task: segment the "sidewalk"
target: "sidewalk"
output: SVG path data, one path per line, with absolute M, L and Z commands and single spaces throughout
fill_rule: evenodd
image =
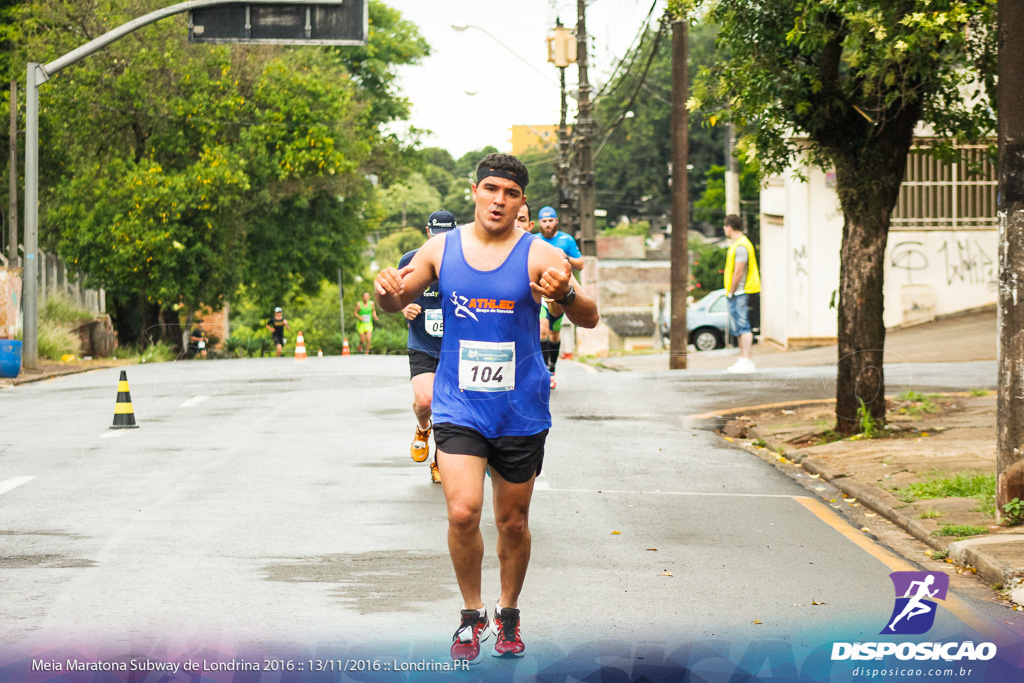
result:
M 38 362 L 36 368 L 30 370 L 23 367 L 17 378 L 0 378 L 0 390 L 14 386 L 51 379 L 55 377 L 85 372 L 93 370 L 137 364 L 138 359 L 106 359 L 78 360 L 66 362 L 51 361 L 43 359 Z
M 950 317 L 909 328 L 887 331 L 884 357 L 885 363 L 918 362 L 978 361 L 996 359 L 996 312 L 994 308 Z M 758 368 L 826 366 L 837 364 L 838 347 L 834 345 L 798 350 L 784 351 L 766 344 L 755 344 L 750 355 Z M 638 371 L 657 371 L 668 370 L 669 351 L 615 355 L 594 360 L 593 364 L 607 369 Z M 687 370 L 723 370 L 734 363 L 739 349 L 727 348 L 706 352 L 687 352 Z

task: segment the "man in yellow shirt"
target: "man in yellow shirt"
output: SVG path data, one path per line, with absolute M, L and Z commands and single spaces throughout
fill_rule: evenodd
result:
M 749 374 L 755 372 L 756 368 L 750 356 L 753 339 L 751 320 L 751 310 L 758 311 L 757 301 L 751 301 L 760 295 L 760 280 L 756 257 L 752 243 L 742 232 L 742 223 L 740 217 L 735 215 L 727 215 L 724 222 L 725 237 L 731 241 L 727 256 L 727 260 L 724 272 L 724 285 L 728 301 L 729 325 L 729 332 L 738 338 L 740 353 L 740 359 L 726 370 L 731 373 Z

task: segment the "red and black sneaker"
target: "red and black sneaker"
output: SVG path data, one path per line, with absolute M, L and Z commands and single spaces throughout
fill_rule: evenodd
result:
M 492 629 L 496 637 L 493 654 L 496 657 L 522 657 L 525 652 L 525 647 L 520 634 L 520 610 L 512 608 L 503 608 L 497 610 L 492 621 Z
M 486 609 L 480 610 L 472 610 L 462 609 L 461 614 L 461 623 L 453 637 L 453 643 L 451 647 L 451 656 L 453 661 L 467 660 L 470 664 L 475 664 L 481 661 L 483 655 L 481 649 L 480 643 L 488 638 L 490 633 Z

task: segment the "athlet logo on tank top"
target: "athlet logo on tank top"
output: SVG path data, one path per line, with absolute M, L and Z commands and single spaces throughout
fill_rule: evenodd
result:
M 468 317 L 478 321 L 480 320 L 475 313 L 514 313 L 515 301 L 509 300 L 499 300 L 487 298 L 472 298 L 459 295 L 453 289 L 450 301 L 455 307 L 455 316 L 461 318 Z

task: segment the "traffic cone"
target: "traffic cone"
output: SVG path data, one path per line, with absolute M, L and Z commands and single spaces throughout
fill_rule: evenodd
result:
M 322 349 L 318 349 L 317 357 L 323 357 L 324 354 L 323 353 Z
M 342 352 L 342 356 L 350 356 L 350 350 L 349 343 L 347 339 L 343 340 Z
M 110 428 L 115 429 L 138 428 L 134 416 L 132 401 L 126 375 L 126 371 L 122 370 L 120 376 L 113 423 Z
M 295 352 L 295 360 L 305 360 L 307 357 L 307 355 L 304 343 L 303 335 L 301 331 L 299 331 L 297 336 Z

